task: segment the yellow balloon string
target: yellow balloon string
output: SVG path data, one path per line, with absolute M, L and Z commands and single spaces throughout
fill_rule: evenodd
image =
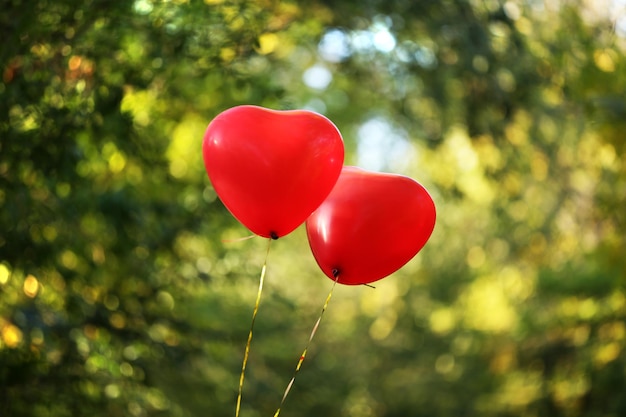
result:
M 270 249 L 271 239 L 268 239 L 267 249 L 259 280 L 259 285 L 255 304 L 252 317 L 251 324 L 245 350 L 239 382 L 238 393 L 235 416 L 239 417 L 243 387 L 245 375 L 245 371 L 248 360 L 253 334 L 253 330 L 257 313 L 259 308 L 267 264 L 267 261 Z
M 335 273 L 335 279 L 326 299 L 320 314 L 313 328 L 307 343 L 302 354 L 299 359 L 292 377 L 286 388 L 279 406 L 274 415 L 274 417 L 278 417 L 288 395 L 295 381 L 295 379 L 306 357 L 307 352 L 311 342 L 318 328 L 324 313 L 327 308 L 331 298 L 339 276 L 338 273 Z

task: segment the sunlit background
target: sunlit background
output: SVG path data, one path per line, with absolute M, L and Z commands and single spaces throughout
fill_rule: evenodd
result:
M 310 1 L 140 0 L 128 3 L 91 0 L 10 0 L 3 5 L 0 100 L 0 416 L 234 416 L 241 362 L 267 243 L 263 238 L 236 241 L 251 234 L 223 208 L 202 166 L 201 143 L 205 127 L 217 113 L 241 103 L 280 109 L 308 108 L 328 116 L 343 133 L 347 164 L 411 176 L 429 189 L 438 207 L 438 221 L 430 242 L 408 265 L 371 288 L 338 286 L 281 415 L 379 417 L 434 416 L 626 416 L 626 163 L 626 2 L 622 0 L 423 0 Z M 263 295 L 243 393 L 241 417 L 271 416 L 275 411 L 332 283 L 317 267 L 302 228 L 272 243 Z

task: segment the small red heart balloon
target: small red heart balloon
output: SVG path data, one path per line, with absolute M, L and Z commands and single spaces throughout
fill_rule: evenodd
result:
M 354 167 L 344 167 L 335 186 L 325 201 L 307 220 L 306 227 L 310 247 L 319 266 L 328 277 L 343 284 L 352 285 L 365 284 L 384 278 L 402 267 L 421 250 L 431 235 L 435 225 L 436 213 L 434 202 L 425 188 L 413 179 L 400 175 L 371 172 Z
M 208 126 L 203 139 L 203 155 L 206 171 L 217 194 L 232 215 L 258 236 L 277 238 L 286 235 L 302 224 L 327 196 L 336 182 L 343 164 L 344 150 L 341 134 L 333 123 L 322 115 L 305 110 L 277 111 L 255 106 L 246 105 L 232 108 L 220 113 Z

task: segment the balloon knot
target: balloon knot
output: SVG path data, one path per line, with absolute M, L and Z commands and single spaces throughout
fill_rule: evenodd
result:
M 340 272 L 339 269 L 335 268 L 331 271 L 333 276 L 336 280 L 338 277 Z
M 270 233 L 270 238 L 274 240 L 277 240 L 279 237 L 277 233 L 273 231 L 271 232 Z

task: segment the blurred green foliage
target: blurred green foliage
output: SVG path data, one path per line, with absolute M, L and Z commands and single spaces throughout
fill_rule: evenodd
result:
M 622 2 L 487 0 L 406 1 L 138 0 L 118 3 L 100 0 L 3 0 L 1 13 L 0 154 L 0 416 L 192 416 L 233 414 L 240 367 L 266 241 L 225 242 L 249 234 L 222 206 L 205 175 L 199 147 L 205 127 L 215 114 L 237 104 L 255 104 L 277 109 L 309 108 L 329 116 L 343 132 L 349 164 L 410 175 L 430 189 L 438 206 L 438 225 L 426 248 L 404 268 L 372 288 L 338 287 L 282 416 L 618 416 L 626 414 L 626 244 L 626 12 Z M 316 267 L 301 228 L 272 245 L 243 398 L 242 417 L 272 416 L 331 284 Z

